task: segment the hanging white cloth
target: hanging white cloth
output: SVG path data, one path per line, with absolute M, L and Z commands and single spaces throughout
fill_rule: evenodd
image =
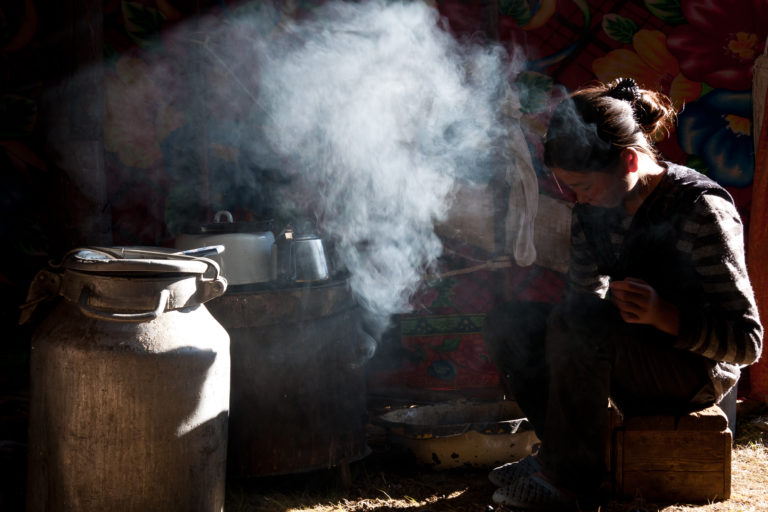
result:
M 507 146 L 509 165 L 507 166 L 505 180 L 510 188 L 509 204 L 505 221 L 507 234 L 505 251 L 512 254 L 517 264 L 521 266 L 528 266 L 536 262 L 536 248 L 534 244 L 535 219 L 537 214 L 539 194 L 538 181 L 526 140 L 520 125 L 522 114 L 518 96 L 509 87 L 502 102 L 502 109 L 508 128 Z

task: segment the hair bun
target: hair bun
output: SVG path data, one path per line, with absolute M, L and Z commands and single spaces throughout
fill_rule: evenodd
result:
M 641 99 L 641 92 L 635 80 L 631 78 L 621 78 L 614 82 L 611 87 L 607 90 L 606 95 L 613 98 L 629 102 L 633 104 Z

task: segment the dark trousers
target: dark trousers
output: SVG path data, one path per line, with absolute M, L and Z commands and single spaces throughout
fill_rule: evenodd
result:
M 711 406 L 702 397 L 711 396 L 707 360 L 701 356 L 671 347 L 675 338 L 651 327 L 624 323 L 612 303 L 593 296 L 572 296 L 556 306 L 544 303 L 518 302 L 505 304 L 488 314 L 483 334 L 488 352 L 498 369 L 506 390 L 518 403 L 534 427 L 542 445 L 540 457 L 546 474 L 560 485 L 581 494 L 589 494 L 596 491 L 605 472 L 605 450 L 609 432 L 609 396 L 626 414 L 681 414 Z

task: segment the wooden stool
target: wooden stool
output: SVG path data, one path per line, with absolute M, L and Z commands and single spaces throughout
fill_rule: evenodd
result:
M 642 416 L 621 418 L 611 407 L 614 425 L 609 453 L 614 493 L 620 497 L 631 499 L 638 497 L 657 502 L 703 503 L 715 500 L 724 500 L 730 498 L 732 434 L 728 427 L 728 419 L 719 407 L 713 406 L 701 411 L 681 416 Z

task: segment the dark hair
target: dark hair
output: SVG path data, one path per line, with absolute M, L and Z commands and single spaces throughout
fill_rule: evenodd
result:
M 661 134 L 667 135 L 675 120 L 676 112 L 670 99 L 662 93 L 639 88 L 632 78 L 622 78 L 608 84 L 600 84 L 577 90 L 557 106 L 550 120 L 544 147 L 544 161 L 547 166 L 578 172 L 613 172 L 617 169 L 621 151 L 626 148 L 633 148 L 658 160 L 659 156 L 654 145 L 655 137 Z

